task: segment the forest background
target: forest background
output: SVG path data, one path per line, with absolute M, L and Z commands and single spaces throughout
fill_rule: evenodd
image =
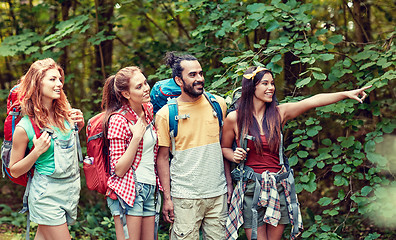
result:
M 73 107 L 82 109 L 86 121 L 100 111 L 102 85 L 105 78 L 125 66 L 138 65 L 147 77 L 151 86 L 159 80 L 171 77 L 171 70 L 161 61 L 166 51 L 188 52 L 198 57 L 205 72 L 205 88 L 224 97 L 230 103 L 232 90 L 240 85 L 241 75 L 248 66 L 256 65 L 265 66 L 276 74 L 277 98 L 282 102 L 296 101 L 320 92 L 334 92 L 372 85 L 368 97 L 363 104 L 348 100 L 314 110 L 288 123 L 284 130 L 287 156 L 295 171 L 296 185 L 304 221 L 304 230 L 300 239 L 396 239 L 396 183 L 396 140 L 395 136 L 396 120 L 395 66 L 396 54 L 395 40 L 396 26 L 395 21 L 396 3 L 392 0 L 275 0 L 271 1 L 233 0 L 206 1 L 202 0 L 181 1 L 171 0 L 78 0 L 1 0 L 0 6 L 0 121 L 6 118 L 6 98 L 11 88 L 35 60 L 52 57 L 64 68 L 66 77 L 64 89 Z M 115 239 L 114 226 L 102 195 L 87 190 L 83 176 L 78 223 L 70 228 L 75 239 Z M 21 208 L 23 189 L 3 177 L 0 181 L 0 239 L 23 239 L 26 216 L 16 212 Z M 167 239 L 167 225 L 161 221 L 160 239 Z M 80 137 L 85 147 L 85 130 Z M 284 234 L 286 239 L 290 232 L 288 227 Z M 32 224 L 32 239 L 36 225 Z M 3 123 L 0 132 L 3 139 Z

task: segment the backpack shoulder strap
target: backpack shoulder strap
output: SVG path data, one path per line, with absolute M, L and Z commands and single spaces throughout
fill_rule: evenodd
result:
M 220 128 L 221 127 L 223 126 L 223 113 L 221 107 L 219 103 L 215 97 L 215 96 L 210 93 L 205 91 L 204 94 L 204 95 L 212 107 L 214 111 L 213 110 L 213 115 L 218 118 Z
M 129 112 L 125 110 L 119 109 L 121 110 L 118 110 L 110 114 L 109 119 L 110 121 L 110 117 L 114 115 L 119 115 L 125 118 L 125 119 L 133 124 L 137 121 L 136 117 L 135 117 Z
M 179 121 L 178 114 L 178 110 L 177 99 L 175 98 L 171 98 L 167 103 L 169 111 L 169 131 L 171 142 L 171 152 L 174 156 L 175 152 L 175 137 L 177 136 L 178 130 L 178 119 Z
M 148 103 L 143 103 L 142 106 L 143 104 L 144 112 L 146 113 L 150 116 L 148 116 L 151 122 L 152 120 L 153 122 L 154 118 L 152 114 L 152 111 L 150 111 L 150 104 Z
M 172 98 L 174 99 L 170 99 L 167 103 L 169 111 L 169 130 L 171 137 L 175 137 L 177 136 L 178 128 L 178 118 L 175 116 L 178 116 L 178 109 L 177 102 L 176 98 Z
M 280 135 L 279 151 L 279 158 L 280 162 L 279 164 L 281 167 L 283 164 L 288 172 L 290 169 L 290 167 L 287 156 L 285 154 L 285 149 L 283 143 L 283 135 L 281 130 Z
M 29 117 L 29 119 L 31 123 L 37 139 L 38 138 L 41 136 L 41 131 L 39 127 L 37 125 L 32 118 Z

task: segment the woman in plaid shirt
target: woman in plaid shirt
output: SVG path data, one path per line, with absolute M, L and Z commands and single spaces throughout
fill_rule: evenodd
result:
M 129 239 L 154 239 L 155 207 L 154 195 L 156 188 L 157 180 L 154 166 L 158 149 L 157 142 L 157 133 L 152 123 L 153 117 L 153 107 L 150 101 L 150 88 L 145 77 L 138 67 L 125 67 L 107 79 L 104 87 L 102 104 L 106 112 L 105 117 L 105 136 L 108 141 L 108 145 L 110 161 L 110 176 L 108 182 L 109 191 L 107 195 L 107 201 L 109 209 L 114 217 L 117 239 L 127 239 L 129 234 Z M 126 224 L 128 229 L 122 228 Z
M 247 157 L 245 165 L 253 169 L 255 173 L 261 175 L 263 180 L 262 187 L 272 183 L 270 189 L 275 189 L 275 198 L 263 199 L 265 192 L 261 188 L 261 198 L 258 203 L 257 240 L 269 239 L 273 240 L 281 239 L 285 225 L 290 223 L 290 213 L 286 205 L 285 193 L 286 189 L 275 181 L 265 180 L 272 178 L 283 169 L 279 164 L 279 147 L 281 139 L 281 129 L 287 121 L 302 114 L 310 109 L 331 104 L 347 98 L 354 99 L 362 103 L 367 94 L 364 92 L 369 86 L 349 91 L 321 94 L 316 95 L 298 102 L 292 102 L 278 105 L 275 93 L 275 86 L 272 72 L 262 67 L 251 67 L 245 71 L 242 81 L 242 92 L 237 111 L 231 112 L 225 120 L 223 129 L 222 148 L 224 157 L 233 162 L 239 163 Z M 249 240 L 252 234 L 252 215 L 253 181 L 244 185 L 245 195 L 242 209 L 236 203 L 230 208 L 235 210 L 229 213 L 229 218 L 227 222 L 227 239 L 236 239 L 238 229 L 242 223 Z M 233 141 L 239 142 L 240 132 L 253 136 L 255 140 L 248 140 L 247 151 L 238 146 L 234 152 L 232 148 Z M 237 195 L 233 194 L 232 204 L 237 202 Z M 291 235 L 292 240 L 297 235 Z

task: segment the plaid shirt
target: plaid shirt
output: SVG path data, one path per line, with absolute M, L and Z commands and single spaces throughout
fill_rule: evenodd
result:
M 226 224 L 226 239 L 232 239 L 234 240 L 238 238 L 238 229 L 242 226 L 244 222 L 242 210 L 243 206 L 244 197 L 244 193 L 246 190 L 247 182 L 238 181 L 238 182 L 233 192 L 231 202 L 228 213 L 228 216 Z
M 267 208 L 263 220 L 265 223 L 277 226 L 281 217 L 279 194 L 277 190 L 276 180 L 275 177 L 276 173 L 266 171 L 262 173 L 261 190 L 258 205 Z M 232 239 L 234 240 L 238 238 L 238 229 L 244 222 L 242 214 L 243 199 L 246 188 L 246 181 L 242 184 L 239 182 L 234 190 L 229 211 L 226 227 L 226 239 Z M 284 188 L 284 191 L 288 208 L 289 218 L 293 227 L 295 219 L 293 217 L 292 209 L 290 205 L 291 201 L 290 193 L 291 191 L 291 185 L 286 179 L 281 180 L 280 182 Z M 299 229 L 303 229 L 300 209 L 298 206 L 298 223 Z M 292 229 L 291 239 L 294 240 L 301 232 L 294 234 Z
M 108 187 L 111 189 L 130 206 L 133 206 L 136 197 L 134 173 L 133 169 L 137 169 L 142 158 L 143 144 L 143 138 L 140 142 L 133 162 L 131 168 L 127 171 L 123 177 L 118 177 L 115 173 L 115 167 L 119 159 L 125 152 L 128 147 L 133 136 L 126 119 L 119 115 L 114 115 L 109 118 L 108 138 L 110 142 L 109 144 L 110 164 L 111 169 L 110 172 L 110 176 L 108 180 Z M 157 133 L 152 123 L 153 110 L 153 106 L 149 102 L 147 110 L 145 113 L 147 123 L 149 123 L 156 135 Z M 137 119 L 139 118 L 129 105 L 123 105 L 122 109 L 130 112 Z M 154 161 L 156 161 L 158 149 L 158 143 L 155 144 L 154 151 Z M 158 176 L 155 172 L 156 175 L 158 187 L 159 185 Z

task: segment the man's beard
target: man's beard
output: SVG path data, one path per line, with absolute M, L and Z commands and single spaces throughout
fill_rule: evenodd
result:
M 183 82 L 183 89 L 185 93 L 189 96 L 193 98 L 196 98 L 203 94 L 203 89 L 201 90 L 195 90 L 193 86 L 202 85 L 203 88 L 203 83 L 201 82 L 195 82 L 191 85 L 187 85 L 183 79 L 184 78 L 181 78 Z

